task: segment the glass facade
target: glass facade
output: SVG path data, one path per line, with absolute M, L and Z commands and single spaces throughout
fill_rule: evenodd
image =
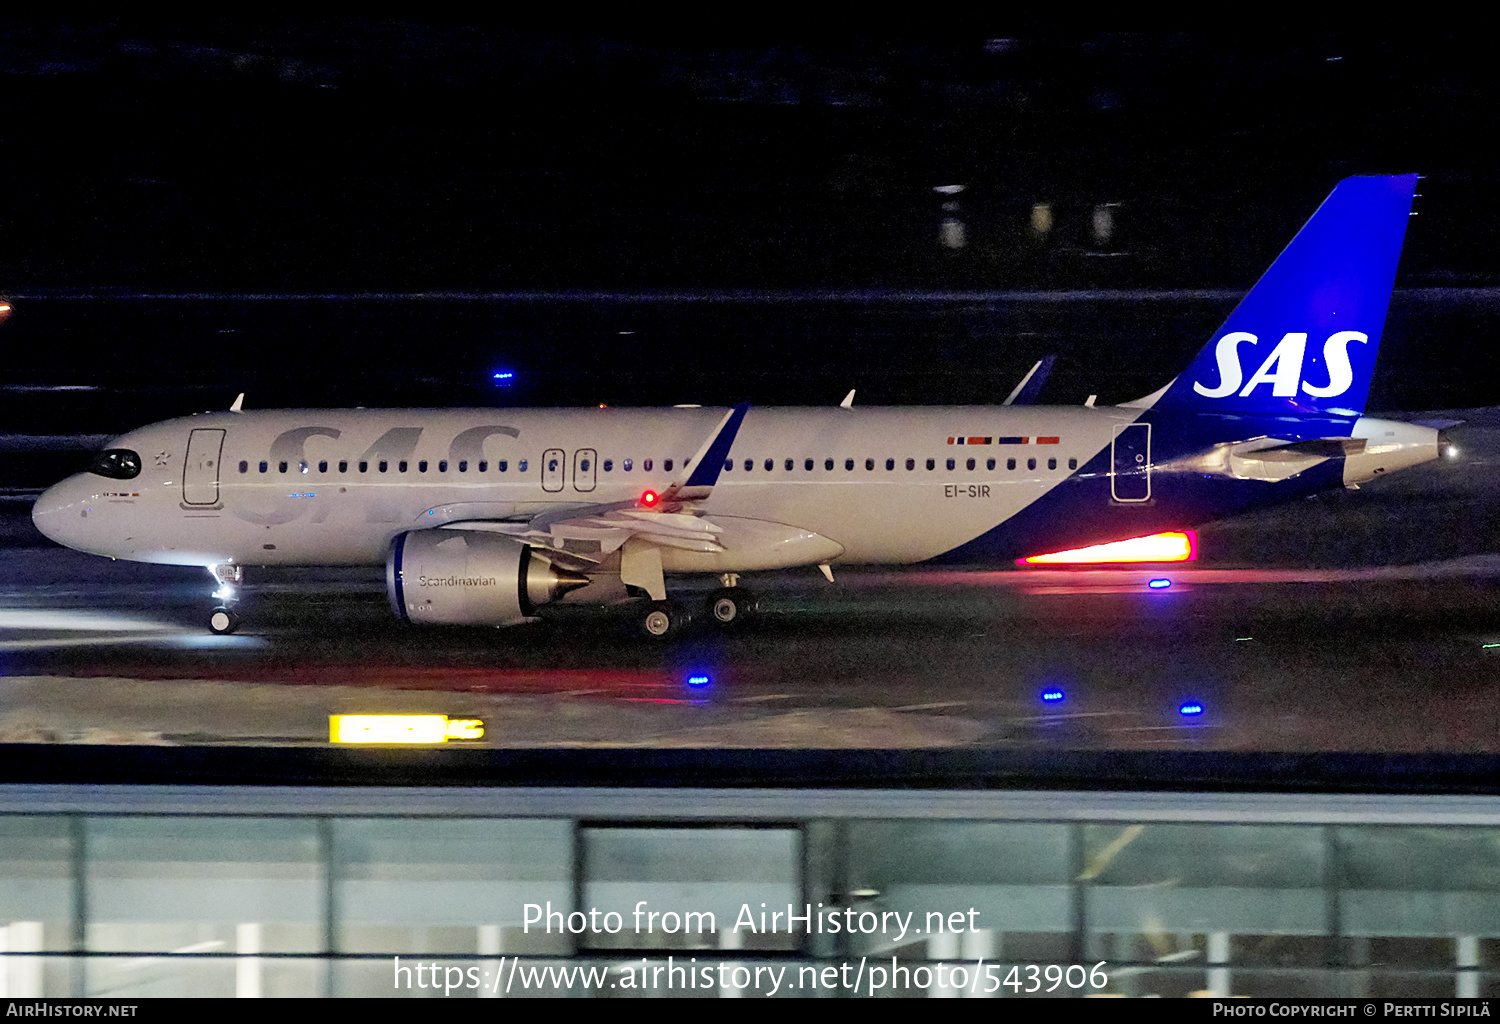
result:
M 1400 825 L 1396 813 L 1309 815 L 1288 798 L 1282 812 L 1193 817 L 1163 796 L 1133 817 L 1103 799 L 1090 811 L 1049 812 L 1047 804 L 915 813 L 909 798 L 878 816 L 878 799 L 830 796 L 798 817 L 795 794 L 779 793 L 763 813 L 712 812 L 713 792 L 690 824 L 623 811 L 615 820 L 586 808 L 567 816 L 565 795 L 535 814 L 485 812 L 482 798 L 470 808 L 423 810 L 419 796 L 369 815 L 352 798 L 333 808 L 259 800 L 238 814 L 233 799 L 108 814 L 103 807 L 22 814 L 14 794 L 0 814 L 0 996 L 439 996 L 696 994 L 1014 996 L 1032 991 L 1054 995 L 1471 996 L 1500 994 L 1500 817 L 1486 813 Z

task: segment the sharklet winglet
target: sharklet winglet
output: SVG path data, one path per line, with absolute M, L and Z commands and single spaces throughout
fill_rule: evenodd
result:
M 749 402 L 737 405 L 728 411 L 700 450 L 684 468 L 682 474 L 661 494 L 661 507 L 677 501 L 706 498 L 716 483 L 725 460 L 749 407 Z

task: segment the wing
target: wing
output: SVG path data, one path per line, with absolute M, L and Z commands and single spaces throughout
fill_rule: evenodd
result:
M 648 490 L 637 500 L 579 505 L 550 509 L 521 522 L 480 519 L 445 523 L 443 528 L 505 533 L 547 550 L 552 561 L 585 572 L 621 551 L 622 579 L 628 584 L 639 585 L 659 600 L 665 597 L 659 549 L 668 547 L 703 553 L 723 552 L 722 528 L 700 517 L 699 505 L 710 496 L 749 407 L 745 402 L 729 410 L 693 458 L 687 461 L 676 479 L 659 494 Z

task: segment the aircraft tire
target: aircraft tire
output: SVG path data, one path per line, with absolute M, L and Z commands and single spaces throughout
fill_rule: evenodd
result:
M 668 601 L 650 603 L 641 615 L 639 621 L 642 631 L 651 639 L 666 639 L 674 637 L 681 633 L 691 619 L 682 607 Z
M 233 634 L 239 626 L 239 619 L 237 615 L 225 607 L 217 607 L 211 612 L 208 623 L 210 631 L 219 635 Z
M 711 594 L 707 602 L 708 616 L 721 628 L 737 627 L 749 619 L 757 609 L 757 602 L 751 593 L 742 587 L 720 589 Z

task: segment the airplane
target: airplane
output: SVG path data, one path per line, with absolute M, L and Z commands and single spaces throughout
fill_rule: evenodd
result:
M 1434 427 L 1363 416 L 1418 176 L 1351 177 L 1341 181 L 1182 374 L 1145 398 L 1111 407 L 1049 407 L 1008 400 L 1003 406 L 855 407 L 852 395 L 828 408 L 369 409 L 248 411 L 238 398 L 229 411 L 168 420 L 118 436 L 86 469 L 43 492 L 32 511 L 37 529 L 60 545 L 111 558 L 206 567 L 220 584 L 208 628 L 226 634 L 239 626 L 232 604 L 247 565 L 385 565 L 392 611 L 407 623 L 506 626 L 532 621 L 548 603 L 633 603 L 640 627 L 651 636 L 671 636 L 691 618 L 692 608 L 669 597 L 668 577 L 705 573 L 721 583 L 706 602 L 709 619 L 727 626 L 756 608 L 742 574 L 816 565 L 829 579 L 836 564 L 975 564 L 1173 530 L 1332 489 L 1348 487 L 1440 457 L 1446 443 Z

